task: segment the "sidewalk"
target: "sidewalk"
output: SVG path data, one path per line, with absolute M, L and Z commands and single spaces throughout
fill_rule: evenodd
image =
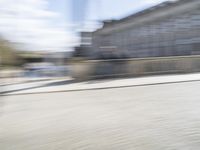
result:
M 20 84 L 35 82 L 45 81 L 52 80 L 65 79 L 68 77 L 32 77 L 34 78 L 28 77 L 20 77 L 16 78 L 17 77 L 13 78 L 1 78 L 0 81 L 0 86 L 6 86 Z
M 62 79 L 56 80 L 46 81 L 35 83 L 26 83 L 12 87 L 12 88 L 8 86 L 6 91 L 5 89 L 2 94 L 5 95 L 13 95 L 34 94 L 44 93 L 63 92 L 68 92 L 79 91 L 104 89 L 115 88 L 120 88 L 138 86 L 144 86 L 162 84 L 166 84 L 184 82 L 200 81 L 200 73 L 195 73 L 197 74 L 176 75 L 153 76 L 149 77 L 129 78 L 123 79 L 114 79 L 98 80 L 94 80 L 83 82 L 76 82 L 72 80 L 68 79 Z

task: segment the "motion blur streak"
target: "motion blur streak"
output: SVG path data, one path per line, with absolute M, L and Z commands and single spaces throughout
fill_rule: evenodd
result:
M 200 0 L 64 0 L 0 0 L 0 137 L 0 150 L 180 150 L 200 150 L 200 145 L 200 103 L 199 99 L 200 75 Z

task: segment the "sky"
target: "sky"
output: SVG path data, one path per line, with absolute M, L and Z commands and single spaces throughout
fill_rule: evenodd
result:
M 15 44 L 19 49 L 31 51 L 39 50 L 44 51 L 71 51 L 73 46 L 77 45 L 79 43 L 79 39 L 77 31 L 84 30 L 93 30 L 99 27 L 100 20 L 115 19 L 119 19 L 144 9 L 162 2 L 167 0 L 0 0 L 0 36 L 9 41 Z M 85 21 L 80 21 L 83 17 Z

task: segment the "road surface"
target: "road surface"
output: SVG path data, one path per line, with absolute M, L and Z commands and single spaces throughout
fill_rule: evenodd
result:
M 0 150 L 199 150 L 200 146 L 200 82 L 189 82 L 185 83 L 179 83 L 158 85 L 142 86 L 112 89 L 91 90 L 74 92 L 52 93 L 28 95 L 20 95 L 1 97 L 0 118 Z

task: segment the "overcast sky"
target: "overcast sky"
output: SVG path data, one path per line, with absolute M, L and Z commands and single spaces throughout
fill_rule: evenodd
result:
M 72 1 L 76 1 L 76 0 L 0 0 L 0 35 L 6 39 L 17 44 L 21 48 L 27 50 L 36 50 L 57 51 L 70 50 L 78 42 L 76 34 L 74 34 L 74 23 L 72 19 L 73 13 L 76 11 L 72 11 Z M 88 4 L 84 3 L 84 0 L 77 0 L 76 3 L 77 7 L 80 4 L 79 10 L 82 10 L 82 5 L 85 5 L 87 9 L 85 16 L 87 20 L 87 27 L 93 28 L 96 27 L 96 21 L 107 19 L 118 19 L 151 6 L 162 2 L 167 0 L 88 0 Z

